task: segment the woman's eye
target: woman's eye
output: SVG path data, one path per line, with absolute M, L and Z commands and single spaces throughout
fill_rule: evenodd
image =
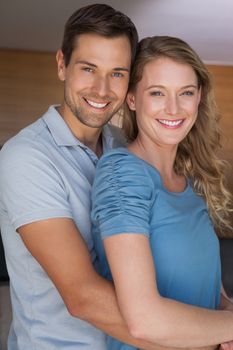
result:
M 192 96 L 195 94 L 193 93 L 195 92 L 191 91 L 187 90 L 189 91 L 185 91 L 181 94 L 184 95 L 188 96 Z

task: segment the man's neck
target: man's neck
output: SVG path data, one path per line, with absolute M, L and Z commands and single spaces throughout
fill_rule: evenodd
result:
M 78 119 L 73 116 L 73 114 L 69 113 L 66 112 L 63 106 L 61 106 L 57 108 L 57 109 L 59 113 L 62 117 L 68 126 L 75 137 L 86 146 L 89 148 L 99 157 L 102 155 L 103 151 L 102 138 L 101 136 L 102 128 L 92 128 L 81 123 Z
M 88 142 L 84 143 L 84 144 L 96 154 L 99 159 L 103 153 L 103 146 L 102 139 L 101 135 L 100 135 L 97 141 L 97 143 L 86 143 Z

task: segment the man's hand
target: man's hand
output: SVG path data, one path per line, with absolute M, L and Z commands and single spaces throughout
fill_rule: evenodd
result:
M 233 350 L 233 341 L 229 341 L 231 342 L 227 342 L 220 345 L 220 350 Z
M 229 298 L 228 297 L 222 285 L 221 296 L 220 309 L 228 310 L 229 311 L 233 312 L 233 304 Z M 232 341 L 223 343 L 220 346 L 220 350 L 233 350 L 233 339 Z

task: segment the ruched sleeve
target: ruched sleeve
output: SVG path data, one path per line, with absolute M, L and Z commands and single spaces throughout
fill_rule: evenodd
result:
M 123 152 L 114 152 L 114 151 L 102 157 L 98 163 L 95 180 L 93 185 L 92 200 L 92 220 L 95 227 L 100 233 L 102 238 L 116 234 L 123 233 L 139 233 L 149 235 L 150 209 L 154 191 L 152 181 L 144 167 L 142 162 L 138 159 L 130 154 Z

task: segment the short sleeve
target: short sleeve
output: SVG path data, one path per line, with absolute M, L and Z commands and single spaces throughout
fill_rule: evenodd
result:
M 92 198 L 92 220 L 94 225 L 100 232 L 102 238 L 116 234 L 123 233 L 140 233 L 145 235 L 149 235 L 149 228 L 151 201 L 153 196 L 153 186 L 149 177 L 142 164 L 130 155 L 123 153 L 111 153 L 102 157 L 98 163 L 95 180 L 93 185 Z
M 73 217 L 68 204 L 66 191 L 62 179 L 51 158 L 40 150 L 28 144 L 9 144 L 0 153 L 0 186 L 2 206 L 6 212 L 11 222 L 15 229 L 25 224 L 56 217 Z

